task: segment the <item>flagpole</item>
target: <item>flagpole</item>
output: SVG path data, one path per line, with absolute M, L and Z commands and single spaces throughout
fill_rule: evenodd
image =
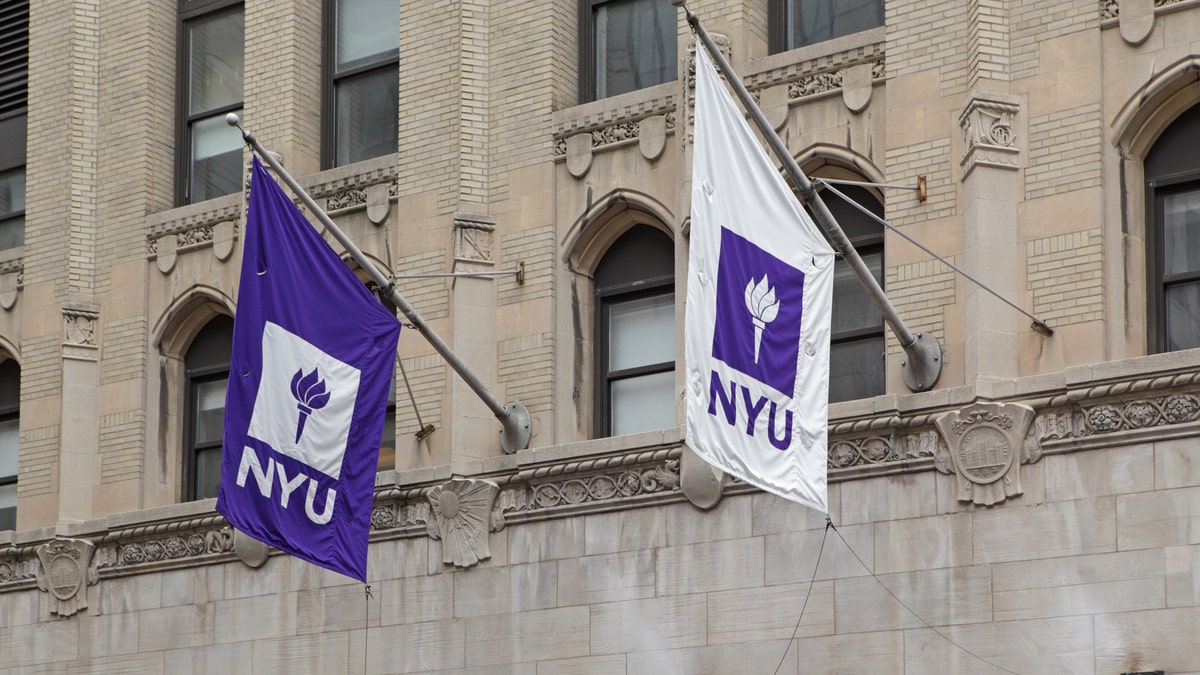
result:
M 487 388 L 428 324 L 416 309 L 412 307 L 396 288 L 394 282 L 382 273 L 344 233 L 312 198 L 262 145 L 252 133 L 241 126 L 239 117 L 233 112 L 226 116 L 227 124 L 238 128 L 248 146 L 262 158 L 355 260 L 374 282 L 389 292 L 389 298 L 493 413 L 503 426 L 500 435 L 501 446 L 505 453 L 511 454 L 528 447 L 531 435 L 530 415 L 525 406 L 516 400 L 506 406 L 499 403 Z
M 927 333 L 912 334 L 816 191 L 726 59 L 702 25 L 697 15 L 686 6 L 686 0 L 671 0 L 672 4 L 683 9 L 689 24 L 726 79 L 793 181 L 798 187 L 802 202 L 810 208 L 816 221 L 820 224 L 857 278 L 870 299 L 894 333 L 906 355 L 902 365 L 903 378 L 910 390 L 919 392 L 931 389 L 940 377 L 942 366 L 940 346 L 935 337 Z

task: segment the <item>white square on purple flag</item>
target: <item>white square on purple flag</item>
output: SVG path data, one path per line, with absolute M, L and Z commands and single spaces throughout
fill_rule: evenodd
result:
M 335 479 L 340 477 L 359 387 L 360 371 L 326 353 L 302 338 L 270 321 L 264 325 L 262 344 L 262 375 L 247 433 L 275 450 Z
M 722 226 L 718 270 L 716 316 L 712 355 L 738 371 L 773 388 L 788 397 L 793 396 L 796 376 L 803 304 L 804 273 L 741 236 Z

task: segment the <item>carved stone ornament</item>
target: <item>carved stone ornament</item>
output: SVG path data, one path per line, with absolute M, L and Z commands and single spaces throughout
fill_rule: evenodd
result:
M 390 208 L 390 190 L 393 184 L 387 183 L 382 183 L 369 186 L 365 189 L 368 219 L 375 225 L 382 225 L 389 214 Z
M 566 137 L 566 163 L 569 173 L 576 178 L 581 178 L 590 170 L 593 159 L 592 149 L 593 145 L 592 133 L 586 131 Z
M 15 269 L 0 271 L 0 306 L 5 310 L 10 310 L 14 307 L 23 283 L 23 268 L 17 267 Z
M 955 413 L 949 413 L 938 418 L 934 423 L 945 440 L 947 448 L 936 463 L 940 470 L 958 475 L 957 500 L 982 505 L 992 505 L 1023 493 L 1020 478 L 1020 464 L 1035 461 L 1040 456 L 1036 451 L 1025 448 L 1025 438 L 1036 412 L 1030 407 L 1017 404 L 977 403 Z
M 427 496 L 431 506 L 431 517 L 427 525 L 428 534 L 433 538 L 442 540 L 443 563 L 467 568 L 491 557 L 488 536 L 494 530 L 492 520 L 492 507 L 500 488 L 490 481 L 474 479 L 454 479 L 440 486 L 433 488 Z
M 665 116 L 651 116 L 638 121 L 637 133 L 640 151 L 643 157 L 652 161 L 657 160 L 662 154 L 666 144 L 667 123 Z
M 96 336 L 96 328 L 100 313 L 93 308 L 81 305 L 64 305 L 63 309 L 64 331 L 63 354 L 64 358 L 96 361 L 97 357 L 98 346 Z
M 1154 0 L 1121 0 L 1119 16 L 1119 30 L 1123 40 L 1132 45 L 1139 45 L 1147 39 L 1153 30 L 1155 23 Z
M 455 259 L 459 261 L 480 262 L 488 263 L 492 262 L 493 241 L 495 227 L 494 217 L 460 213 L 456 213 L 453 222 L 455 242 Z
M 713 508 L 719 503 L 723 495 L 725 473 L 713 467 L 697 455 L 688 447 L 684 446 L 680 460 L 681 485 L 684 495 L 695 506 L 701 509 L 706 510 Z
M 866 108 L 872 97 L 873 91 L 872 81 L 873 75 L 873 63 L 861 63 L 842 69 L 842 92 L 843 102 L 850 111 L 857 113 L 861 112 Z
M 38 579 L 39 588 L 50 594 L 49 612 L 65 617 L 71 616 L 81 609 L 88 608 L 86 586 L 93 584 L 97 581 L 89 572 L 89 566 L 95 547 L 91 542 L 80 540 L 60 539 L 36 547 L 36 552 L 41 564 L 41 569 Z
M 959 125 L 963 129 L 965 153 L 961 162 L 964 180 L 976 166 L 981 165 L 1017 171 L 1019 151 L 1017 144 L 1016 117 L 1019 111 L 1017 98 L 1005 95 L 990 93 L 976 93 L 968 102 L 959 117 Z

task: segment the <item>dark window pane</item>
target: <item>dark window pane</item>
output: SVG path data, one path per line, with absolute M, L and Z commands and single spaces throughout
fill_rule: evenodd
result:
M 658 0 L 622 0 L 597 6 L 593 9 L 595 95 L 598 99 L 616 95 L 670 81 L 676 78 L 677 39 L 676 10 L 670 3 Z
M 8 485 L 0 485 L 0 531 L 5 530 L 13 530 L 16 526 L 16 507 L 17 487 L 15 483 Z
M 399 0 L 338 0 L 336 21 L 337 69 L 338 73 L 361 66 L 397 58 L 399 41 Z
M 336 89 L 337 141 L 337 164 L 342 165 L 397 152 L 398 122 L 398 71 L 390 66 L 379 70 L 339 80 Z
M 813 44 L 848 35 L 884 25 L 884 0 L 787 0 L 787 48 L 791 49 Z
M 24 167 L 0 173 L 0 218 L 23 212 L 25 208 L 25 193 L 26 181 L 25 170 Z
M 657 295 L 609 304 L 609 370 L 614 371 L 674 361 L 675 350 L 674 329 L 674 293 Z
M 830 356 L 830 371 L 829 402 L 835 402 L 865 398 L 881 394 L 884 390 L 884 337 L 876 337 L 831 345 Z
M 675 424 L 674 370 L 614 381 L 611 386 L 611 434 L 618 435 L 668 428 Z
M 835 338 L 840 333 L 875 328 L 882 329 L 883 320 L 860 282 L 848 264 L 839 259 L 835 263 L 831 333 Z M 861 258 L 877 281 L 882 282 L 882 252 L 860 254 Z
M 4 250 L 19 247 L 24 245 L 24 239 L 25 223 L 23 215 L 10 218 L 0 221 L 0 250 Z
M 1200 281 L 1168 286 L 1165 290 L 1165 319 L 1166 349 L 1170 351 L 1200 347 Z
M 227 125 L 224 120 L 224 113 L 194 122 L 191 126 L 192 143 L 191 152 L 192 159 L 190 197 L 193 203 L 239 191 L 242 177 L 242 141 L 238 132 Z
M 193 115 L 239 103 L 242 99 L 244 67 L 244 15 L 239 11 L 188 22 L 190 82 L 189 114 Z
M 221 447 L 197 450 L 195 459 L 196 467 L 195 499 L 216 498 L 220 484 L 221 460 Z
M 1164 195 L 1163 203 L 1164 275 L 1200 271 L 1200 189 Z

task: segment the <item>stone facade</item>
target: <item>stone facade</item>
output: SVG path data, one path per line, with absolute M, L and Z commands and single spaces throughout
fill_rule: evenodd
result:
M 470 1 L 407 6 L 401 14 L 398 154 L 321 171 L 321 4 L 318 0 L 246 0 L 245 122 L 397 287 L 502 401 L 521 400 L 531 414 L 531 448 L 506 456 L 493 417 L 414 329 L 402 332 L 399 353 L 415 403 L 398 372 L 395 468 L 377 474 L 367 587 L 244 539 L 206 501 L 183 501 L 185 352 L 211 317 L 236 312 L 244 193 L 173 208 L 176 3 L 31 2 L 26 232 L 24 248 L 0 252 L 0 349 L 22 366 L 17 530 L 0 532 L 0 672 L 713 673 L 752 672 L 1200 672 L 1200 349 L 1156 354 L 1148 339 L 1147 224 L 1142 161 L 1164 127 L 1199 101 L 1200 1 L 887 0 L 885 26 L 786 52 L 770 53 L 768 3 L 716 0 L 690 2 L 802 166 L 814 175 L 915 187 L 922 176 L 927 193 L 879 188 L 888 221 L 1050 324 L 1052 336 L 893 232 L 885 234 L 884 285 L 911 328 L 937 337 L 945 366 L 933 390 L 913 394 L 900 376 L 904 353 L 889 333 L 885 393 L 829 407 L 830 519 L 707 470 L 683 443 L 681 428 L 596 439 L 596 263 L 628 226 L 646 222 L 671 236 L 675 252 L 677 361 L 681 361 L 689 202 L 693 39 L 679 16 L 679 79 L 595 102 L 579 101 L 578 2 Z M 512 271 L 512 276 L 436 277 L 432 274 Z

